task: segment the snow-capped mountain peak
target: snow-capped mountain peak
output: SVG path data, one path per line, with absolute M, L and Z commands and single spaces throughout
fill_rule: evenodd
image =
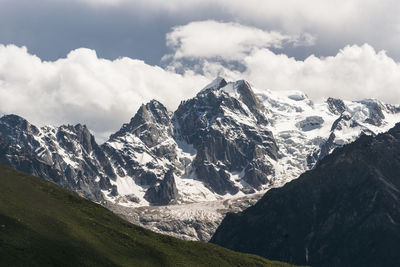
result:
M 221 77 L 217 77 L 217 78 L 213 80 L 210 84 L 206 85 L 199 93 L 199 94 L 207 91 L 214 90 L 220 90 L 218 89 L 222 88 L 227 85 L 227 83 L 225 79 Z

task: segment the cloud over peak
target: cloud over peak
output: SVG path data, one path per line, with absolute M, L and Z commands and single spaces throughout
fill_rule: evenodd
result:
M 334 56 L 320 58 L 313 55 L 307 58 L 303 61 L 294 59 L 282 54 L 278 55 L 266 49 L 259 50 L 243 59 L 246 70 L 241 74 L 259 87 L 264 89 L 268 88 L 274 90 L 286 90 L 297 89 L 303 91 L 316 100 L 328 97 L 336 97 L 349 100 L 357 100 L 367 98 L 376 98 L 391 103 L 400 103 L 399 87 L 400 81 L 400 65 L 391 58 L 383 51 L 377 52 L 368 43 L 361 46 L 354 45 L 347 46 L 342 49 Z
M 236 60 L 241 58 L 256 49 L 267 48 L 282 48 L 284 44 L 301 45 L 313 45 L 316 38 L 307 33 L 301 36 L 289 36 L 276 31 L 265 31 L 258 28 L 246 26 L 236 23 L 231 22 L 227 23 L 210 20 L 205 21 L 200 21 L 192 22 L 182 26 L 174 27 L 172 31 L 166 35 L 166 43 L 169 48 L 174 51 L 174 59 L 187 58 L 219 58 L 227 60 Z

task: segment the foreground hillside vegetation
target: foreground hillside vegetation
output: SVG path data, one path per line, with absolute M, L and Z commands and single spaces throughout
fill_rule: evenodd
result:
M 50 182 L 15 170 L 0 164 L 0 266 L 7 266 L 290 266 L 283 263 L 269 261 L 260 257 L 247 254 L 237 253 L 212 244 L 184 241 L 167 236 L 158 234 L 126 222 L 103 207 L 67 191 Z

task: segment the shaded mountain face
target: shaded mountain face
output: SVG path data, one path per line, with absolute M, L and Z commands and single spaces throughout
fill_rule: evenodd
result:
M 256 254 L 273 259 L 314 266 L 398 266 L 400 262 L 399 246 L 400 238 L 400 124 L 397 124 L 394 128 L 375 137 L 364 135 L 353 143 L 338 149 L 320 161 L 316 168 L 307 172 L 281 188 L 268 191 L 259 202 L 241 213 L 227 215 L 210 241 L 237 251 Z
M 267 189 L 281 186 L 305 171 L 313 168 L 317 162 L 337 148 L 358 138 L 361 133 L 373 135 L 387 130 L 400 120 L 400 108 L 374 100 L 356 101 L 352 102 L 329 98 L 323 103 L 315 104 L 305 94 L 295 91 L 282 92 L 256 91 L 245 81 L 228 82 L 218 77 L 191 99 L 182 102 L 175 112 L 168 111 L 163 104 L 155 100 L 141 106 L 130 122 L 126 123 L 103 144 L 99 146 L 85 125 L 72 125 L 37 127 L 16 115 L 8 115 L 0 118 L 0 161 L 19 169 L 53 181 L 94 201 L 110 201 L 116 204 L 132 207 L 222 200 L 262 192 Z

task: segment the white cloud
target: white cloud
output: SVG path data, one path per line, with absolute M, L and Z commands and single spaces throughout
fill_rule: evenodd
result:
M 297 89 L 305 92 L 311 97 L 317 100 L 328 96 L 346 99 L 357 100 L 367 98 L 376 98 L 384 101 L 388 103 L 400 103 L 400 65 L 391 58 L 383 51 L 376 52 L 368 43 L 361 46 L 347 46 L 341 50 L 334 56 L 323 58 L 311 56 L 302 61 L 297 60 L 290 58 L 283 54 L 278 55 L 266 49 L 261 49 L 244 58 L 242 63 L 246 66 L 246 70 L 239 75 L 250 81 L 257 87 L 261 89 L 284 90 L 290 90 Z
M 93 130 L 100 139 L 104 139 L 109 132 L 116 130 L 133 116 L 140 105 L 154 98 L 162 102 L 170 109 L 175 109 L 181 100 L 192 96 L 197 87 L 204 85 L 209 81 L 205 78 L 188 72 L 184 75 L 173 73 L 156 66 L 147 65 L 143 61 L 126 58 L 122 58 L 112 61 L 98 58 L 93 50 L 83 48 L 71 51 L 67 57 L 53 62 L 44 62 L 37 57 L 28 53 L 26 48 L 12 45 L 0 45 L 0 110 L 5 113 L 16 113 L 39 125 L 48 124 L 76 123 L 80 122 L 85 123 Z
M 172 32 L 167 34 L 167 46 L 174 51 L 174 59 L 187 58 L 213 58 L 217 57 L 229 60 L 236 60 L 241 58 L 249 53 L 253 50 L 268 47 L 281 48 L 284 43 L 292 42 L 298 44 L 304 41 L 311 43 L 314 39 L 308 35 L 302 41 L 297 37 L 293 37 L 272 31 L 268 32 L 257 28 L 245 26 L 237 23 L 226 23 L 210 20 L 193 22 L 186 25 L 173 28 Z
M 295 47 L 302 46 L 312 46 L 316 44 L 316 36 L 313 35 L 309 33 L 305 32 L 298 35 L 293 38 L 293 44 Z

